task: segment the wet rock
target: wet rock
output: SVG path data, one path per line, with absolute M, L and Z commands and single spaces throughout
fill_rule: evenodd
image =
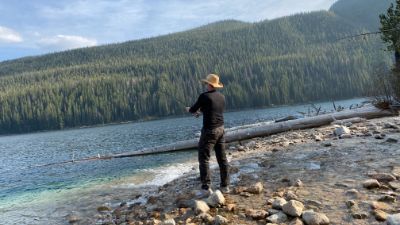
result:
M 260 182 L 256 182 L 258 183 L 254 184 L 247 189 L 246 191 L 252 194 L 258 194 L 262 193 L 263 189 L 263 184 Z
M 224 217 L 220 215 L 217 215 L 214 220 L 214 225 L 224 225 L 229 223 L 228 219 L 227 219 Z
M 350 132 L 350 129 L 344 126 L 340 126 L 336 128 L 334 132 L 334 133 L 336 136 L 340 136 L 346 134 L 350 134 L 351 130 Z
M 385 212 L 381 210 L 377 209 L 375 210 L 373 210 L 372 213 L 376 220 L 379 221 L 386 221 L 388 216 L 389 215 Z
M 302 218 L 305 223 L 305 224 L 310 225 L 328 225 L 330 222 L 329 218 L 324 214 L 323 213 L 319 213 L 311 211 L 306 211 L 302 214 Z
M 207 198 L 207 204 L 212 207 L 217 207 L 225 204 L 225 199 L 223 195 L 220 190 L 218 190 L 214 192 Z
M 66 216 L 67 221 L 72 224 L 77 222 L 81 220 L 81 219 L 78 215 L 77 213 L 73 212 L 69 214 Z
M 259 210 L 249 209 L 250 210 L 246 210 L 246 217 L 249 217 L 253 219 L 254 220 L 259 220 L 264 219 L 269 215 L 267 211 L 263 210 Z
M 388 183 L 390 188 L 392 188 L 394 190 L 400 190 L 400 182 L 398 181 L 392 181 L 394 182 L 390 182 Z
M 103 206 L 99 206 L 97 209 L 98 212 L 109 212 L 113 210 L 108 206 L 104 205 Z
M 396 201 L 396 198 L 390 195 L 385 195 L 381 197 L 380 197 L 378 201 L 387 202 L 392 203 Z
M 379 188 L 381 186 L 379 182 L 377 181 L 379 180 L 374 179 L 370 179 L 363 182 L 363 187 L 369 189 Z
M 392 138 L 388 138 L 387 137 L 386 142 L 391 143 L 398 143 L 398 139 Z
M 371 177 L 374 179 L 378 180 L 380 182 L 390 182 L 396 180 L 396 177 L 391 174 L 387 173 L 371 173 L 370 176 Z
M 274 214 L 266 218 L 267 221 L 273 223 L 283 223 L 287 221 L 288 219 L 287 215 L 281 212 L 280 212 L 276 214 Z
M 295 218 L 295 219 L 291 221 L 288 225 L 304 225 L 303 221 L 298 218 Z
M 276 197 L 272 203 L 272 208 L 275 209 L 280 209 L 278 210 L 282 209 L 283 205 L 287 203 L 287 201 L 283 198 L 278 197 L 277 199 Z
M 387 225 L 400 225 L 400 213 L 397 214 L 389 215 L 387 219 Z
M 332 143 L 330 142 L 326 142 L 322 144 L 322 146 L 327 147 L 333 146 L 332 145 Z
M 301 216 L 302 212 L 304 208 L 304 206 L 301 202 L 294 200 L 290 200 L 290 201 L 283 205 L 282 208 L 283 212 L 290 216 L 297 217 Z
M 381 134 L 377 134 L 373 136 L 375 137 L 373 138 L 380 140 L 384 139 L 386 137 Z
M 194 210 L 197 214 L 206 213 L 207 213 L 210 209 L 206 202 L 205 202 L 201 200 L 196 200 L 194 206 Z
M 248 149 L 244 146 L 238 146 L 237 151 L 242 152 L 244 152 Z

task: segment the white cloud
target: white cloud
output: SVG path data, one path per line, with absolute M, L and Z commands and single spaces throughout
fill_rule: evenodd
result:
M 65 35 L 55 35 L 57 36 L 47 37 L 43 38 L 39 40 L 37 44 L 41 47 L 51 50 L 65 50 L 79 48 L 84 47 L 88 47 L 97 45 L 97 40 L 93 39 L 86 38 L 81 36 Z
M 1 42 L 6 43 L 18 43 L 23 41 L 23 39 L 21 35 L 15 31 L 9 28 L 0 26 L 0 44 Z

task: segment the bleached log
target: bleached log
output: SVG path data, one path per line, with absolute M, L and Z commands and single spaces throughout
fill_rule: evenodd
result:
M 361 108 L 311 117 L 275 123 L 271 123 L 259 126 L 251 127 L 237 130 L 226 133 L 225 138 L 227 143 L 232 142 L 275 134 L 285 132 L 292 130 L 296 130 L 319 127 L 321 126 L 328 125 L 335 121 L 345 120 L 352 121 L 348 119 L 354 118 L 354 121 L 359 121 L 363 118 L 368 119 L 391 116 L 395 115 L 393 111 L 382 110 L 372 106 L 370 106 Z M 198 142 L 198 138 L 185 141 L 181 141 L 170 144 L 124 153 L 106 156 L 94 157 L 87 158 L 76 160 L 72 160 L 59 163 L 54 163 L 42 165 L 40 166 L 45 166 L 61 164 L 95 160 L 103 160 L 117 158 L 121 158 L 138 156 L 186 150 L 197 148 Z

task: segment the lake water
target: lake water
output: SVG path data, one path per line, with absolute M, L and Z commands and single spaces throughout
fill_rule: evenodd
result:
M 147 187 L 161 185 L 187 172 L 191 171 L 196 162 L 196 151 L 188 151 L 110 160 L 94 161 L 45 167 L 35 167 L 38 165 L 100 155 L 105 155 L 137 150 L 194 138 L 201 128 L 202 118 L 184 117 L 161 120 L 90 128 L 17 135 L 0 137 L 0 224 L 65 224 L 65 216 L 72 210 L 80 212 L 84 215 L 89 214 L 104 202 L 111 202 L 125 201 L 134 197 Z M 305 105 L 287 106 L 225 113 L 225 128 L 241 126 L 261 122 L 269 121 L 286 116 L 308 111 L 310 104 Z M 351 100 L 336 101 L 336 105 L 347 107 L 353 104 L 358 104 L 366 99 L 351 99 Z M 324 102 L 315 104 L 330 112 L 333 108 L 332 102 Z

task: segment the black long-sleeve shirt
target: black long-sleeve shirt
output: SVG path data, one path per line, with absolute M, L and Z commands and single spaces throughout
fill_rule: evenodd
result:
M 223 114 L 225 106 L 225 99 L 224 95 L 217 91 L 213 90 L 214 91 L 209 91 L 201 94 L 198 99 L 196 103 L 188 110 L 192 113 L 196 113 L 200 109 L 203 114 L 203 128 L 208 129 L 213 129 L 224 125 L 224 121 Z

